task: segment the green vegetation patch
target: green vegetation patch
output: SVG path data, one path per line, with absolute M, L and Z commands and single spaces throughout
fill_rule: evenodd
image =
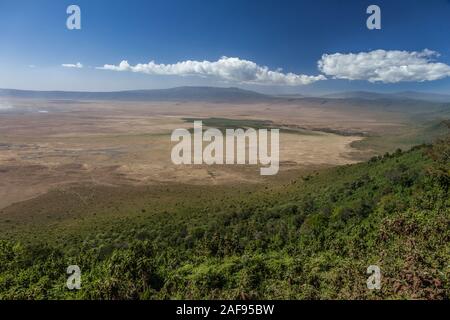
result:
M 263 129 L 279 129 L 283 133 L 291 133 L 305 135 L 318 135 L 321 133 L 297 127 L 291 127 L 279 125 L 272 121 L 266 120 L 236 119 L 220 118 L 216 118 L 182 118 L 183 121 L 191 123 L 195 121 L 202 121 L 203 126 L 208 127 L 219 129 L 224 134 L 226 129 L 245 129 L 252 128 L 256 130 Z M 193 129 L 189 130 L 192 134 Z

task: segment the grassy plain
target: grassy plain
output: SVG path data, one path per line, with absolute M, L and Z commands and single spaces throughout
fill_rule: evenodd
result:
M 272 127 L 282 128 L 280 147 L 281 171 L 332 166 L 356 162 L 355 152 L 362 153 L 351 147 L 351 143 L 361 140 L 361 114 L 356 115 L 360 120 L 349 118 L 350 113 L 344 114 L 337 112 L 304 107 L 288 103 L 276 106 L 250 103 L 237 105 L 231 104 L 163 102 L 159 103 L 69 102 L 29 100 L 14 101 L 15 110 L 3 114 L 0 118 L 0 208 L 43 194 L 50 190 L 82 185 L 118 186 L 127 185 L 152 185 L 171 182 L 201 184 L 221 184 L 239 181 L 253 183 L 262 181 L 257 167 L 229 166 L 173 166 L 170 159 L 170 152 L 173 145 L 170 140 L 172 130 L 178 128 L 189 128 L 193 125 L 186 118 L 205 119 L 207 125 L 219 127 L 238 124 L 243 127 L 267 122 Z M 381 121 L 375 123 L 370 119 L 364 131 L 381 131 L 386 126 L 395 126 Z M 345 135 L 322 131 L 321 128 L 345 131 Z M 352 124 L 358 120 L 357 128 Z

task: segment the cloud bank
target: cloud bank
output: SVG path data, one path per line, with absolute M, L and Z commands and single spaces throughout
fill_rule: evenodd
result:
M 314 82 L 327 79 L 322 75 L 313 76 L 300 74 L 288 73 L 284 73 L 280 70 L 274 71 L 265 66 L 260 66 L 251 61 L 230 57 L 223 57 L 216 61 L 194 61 L 190 60 L 174 63 L 176 64 L 158 64 L 153 61 L 146 64 L 131 65 L 125 60 L 118 65 L 111 65 L 107 64 L 97 69 L 119 71 L 125 71 L 155 75 L 195 76 L 208 77 L 212 77 L 224 81 L 235 82 L 245 84 L 280 85 L 296 86 L 310 84 Z
M 277 85 L 297 86 L 310 84 L 327 78 L 353 80 L 364 80 L 373 83 L 379 82 L 383 83 L 416 82 L 432 81 L 450 77 L 450 65 L 435 61 L 439 53 L 426 49 L 419 51 L 381 50 L 366 52 L 324 54 L 317 63 L 319 71 L 323 74 L 309 75 L 290 73 L 284 73 L 281 69 L 271 70 L 266 66 L 261 66 L 251 61 L 233 57 L 223 57 L 216 61 L 197 61 L 191 60 L 183 61 L 172 64 L 159 64 L 152 61 L 146 64 L 130 65 L 125 59 L 118 65 L 106 64 L 96 69 L 140 73 L 152 75 L 209 77 L 222 81 L 244 84 Z M 64 64 L 63 67 L 82 68 L 81 63 L 75 64 Z
M 62 67 L 71 68 L 75 68 L 79 69 L 83 68 L 83 65 L 79 62 L 75 64 L 62 64 Z
M 345 54 L 341 53 L 329 54 L 324 54 L 318 62 L 319 70 L 326 75 L 337 79 L 360 80 L 365 80 L 372 82 L 395 83 L 405 81 L 414 81 L 419 82 L 437 80 L 450 76 L 450 66 L 444 63 L 436 62 L 432 59 L 439 56 L 437 52 L 426 49 L 419 52 L 375 50 L 375 51 Z

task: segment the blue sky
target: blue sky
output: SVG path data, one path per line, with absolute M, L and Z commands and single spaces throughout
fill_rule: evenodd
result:
M 0 0 L 0 87 L 45 90 L 113 90 L 163 88 L 184 85 L 203 85 L 236 86 L 267 92 L 290 93 L 317 93 L 350 90 L 395 91 L 414 90 L 450 93 L 450 0 L 414 1 L 360 1 L 206 0 L 151 1 L 125 0 L 40 0 L 36 1 Z M 71 3 L 81 7 L 82 30 L 67 30 L 66 25 L 66 9 Z M 368 30 L 366 26 L 366 8 L 373 3 L 381 7 L 382 30 Z M 375 69 L 365 70 L 366 64 L 378 63 L 378 59 L 391 59 L 382 75 L 373 76 Z M 329 57 L 327 71 L 319 70 L 318 63 L 324 54 L 342 54 Z M 398 75 L 399 62 L 411 59 L 413 65 L 407 65 L 407 75 Z M 176 64 L 188 60 L 199 62 L 188 70 Z M 289 73 L 311 77 L 323 77 L 328 80 L 313 78 L 303 81 L 301 77 L 285 77 Z M 84 68 L 68 68 L 61 65 L 81 63 Z M 155 66 L 134 67 L 154 60 Z M 348 65 L 357 59 L 364 61 L 358 66 Z M 239 59 L 234 61 L 223 60 L 217 63 L 224 56 Z M 125 68 L 118 68 L 123 59 L 129 63 Z M 426 48 L 436 53 L 423 53 Z M 104 65 L 116 66 L 105 70 Z M 384 50 L 373 55 L 374 50 Z

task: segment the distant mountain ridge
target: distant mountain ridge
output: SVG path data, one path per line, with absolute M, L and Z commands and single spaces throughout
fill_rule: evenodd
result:
M 231 87 L 227 88 L 217 87 L 174 87 L 176 88 L 165 89 L 135 90 L 108 92 L 56 91 L 36 91 L 9 89 L 0 89 L 0 97 L 26 98 L 45 99 L 82 100 L 108 100 L 131 101 L 203 101 L 223 102 L 246 101 L 248 102 L 275 99 L 273 97 L 252 91 Z
M 450 95 L 433 93 L 411 91 L 407 91 L 391 93 L 384 93 L 365 91 L 348 91 L 346 92 L 341 92 L 323 95 L 321 96 L 322 98 L 337 99 L 353 99 L 376 100 L 388 99 L 391 100 L 400 100 L 404 99 L 413 100 L 420 100 L 434 102 L 450 102 Z
M 323 99 L 374 100 L 407 100 L 426 101 L 440 103 L 450 103 L 450 95 L 422 92 L 408 91 L 392 93 L 384 93 L 365 91 L 352 91 L 340 92 L 318 96 L 307 96 L 299 94 L 281 95 L 274 95 L 264 94 L 249 90 L 242 89 L 235 87 L 206 87 L 185 86 L 166 89 L 132 90 L 104 92 L 64 91 L 42 91 L 7 89 L 0 89 L 0 97 L 45 99 L 54 100 L 105 100 L 128 101 L 194 101 L 217 102 L 258 102 L 282 100 Z

